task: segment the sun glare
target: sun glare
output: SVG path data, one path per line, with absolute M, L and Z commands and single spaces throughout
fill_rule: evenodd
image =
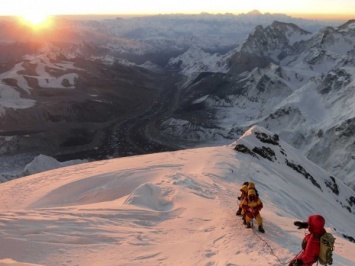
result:
M 49 16 L 45 14 L 31 13 L 29 14 L 25 14 L 21 16 L 21 19 L 23 22 L 25 24 L 32 27 L 32 28 L 37 29 L 41 28 L 48 27 L 50 23 L 50 16 Z

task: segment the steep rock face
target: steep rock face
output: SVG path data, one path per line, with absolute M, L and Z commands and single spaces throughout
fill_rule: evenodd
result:
M 237 53 L 231 57 L 228 61 L 231 73 L 240 73 L 244 71 L 249 71 L 256 67 L 262 68 L 267 66 L 270 63 L 279 63 L 284 57 L 295 54 L 300 48 L 301 44 L 297 41 L 309 38 L 310 33 L 302 29 L 291 23 L 284 23 L 275 21 L 268 27 L 257 26 L 252 34 L 250 34 Z
M 318 131 L 319 139 L 312 147 L 309 152 L 308 157 L 313 161 L 319 165 L 321 165 L 328 169 L 336 176 L 342 177 L 343 181 L 355 190 L 355 181 L 353 178 L 353 174 L 355 171 L 355 159 L 354 155 L 355 145 L 355 117 L 342 122 L 337 126 L 336 126 L 325 131 Z
M 287 53 L 287 52 L 291 53 L 294 49 L 293 45 L 294 45 L 296 40 L 298 41 L 304 39 L 309 38 L 310 32 L 308 32 L 291 23 L 286 23 L 275 21 L 268 27 L 257 26 L 254 32 L 250 34 L 246 41 L 243 44 L 239 52 L 253 54 L 264 57 L 267 56 L 274 57 L 274 59 L 280 59 L 280 52 Z
M 342 89 L 345 88 L 350 85 L 351 82 L 353 78 L 352 73 L 348 73 L 346 69 L 345 68 L 341 68 L 339 69 L 335 69 L 334 71 L 328 72 L 317 89 L 320 94 L 325 95 L 326 98 L 331 98 L 335 96 L 340 92 L 342 93 Z

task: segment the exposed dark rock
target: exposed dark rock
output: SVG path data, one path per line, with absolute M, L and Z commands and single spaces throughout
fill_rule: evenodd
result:
M 275 145 L 279 145 L 279 136 L 276 134 L 275 134 L 272 136 L 269 135 L 265 133 L 255 132 L 256 139 L 257 137 L 261 142 L 270 144 Z
M 286 158 L 287 156 L 287 155 L 283 149 L 281 147 L 280 152 L 280 153 L 284 155 Z
M 330 176 L 330 179 L 333 181 L 331 182 L 327 180 L 325 180 L 325 185 L 330 188 L 333 192 L 334 194 L 339 195 L 339 189 L 334 177 Z
M 330 188 L 333 192 L 334 194 L 339 195 L 339 191 L 338 186 L 336 183 L 336 181 L 334 177 L 330 176 L 331 181 L 325 180 L 325 182 L 326 186 Z
M 343 237 L 347 239 L 351 242 L 355 243 L 355 238 L 351 236 L 345 235 L 347 234 L 342 234 Z
M 355 197 L 352 196 L 347 200 L 350 206 L 355 206 Z
M 318 183 L 313 177 L 313 176 L 308 173 L 301 165 L 297 165 L 291 162 L 290 162 L 286 159 L 285 161 L 287 165 L 288 166 L 293 169 L 297 172 L 303 175 L 306 179 L 310 179 L 313 185 L 317 187 L 321 190 L 322 190 L 320 185 Z
M 256 156 L 249 148 L 242 144 L 237 144 L 234 149 L 239 152 L 246 153 L 244 154 L 249 154 L 255 157 Z
M 262 146 L 261 148 L 257 147 L 254 147 L 252 151 L 257 154 L 258 154 L 264 158 L 265 158 L 271 161 L 274 161 L 274 158 L 276 161 L 275 153 L 271 148 Z
M 341 206 L 349 211 L 349 213 L 352 213 L 350 206 L 347 206 L 345 205 L 341 202 L 340 201 Z
M 323 130 L 321 129 L 320 129 L 317 134 L 318 139 L 319 138 L 323 138 L 324 134 Z
M 340 90 L 348 85 L 351 81 L 351 75 L 348 73 L 343 69 L 338 69 L 327 74 L 322 83 L 319 87 L 318 89 L 319 93 L 323 94 L 327 94 L 333 91 L 335 92 Z
M 352 119 L 348 119 L 345 121 L 339 126 L 335 129 L 338 134 L 339 134 L 339 138 L 349 138 L 353 136 L 355 132 L 355 118 L 350 118 Z

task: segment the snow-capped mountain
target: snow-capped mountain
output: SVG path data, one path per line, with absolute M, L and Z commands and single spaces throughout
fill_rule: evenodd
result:
M 255 265 L 259 266 L 287 264 L 300 250 L 305 231 L 296 229 L 292 222 L 297 220 L 306 221 L 309 215 L 318 214 L 323 215 L 326 221 L 325 229 L 336 237 L 333 255 L 334 265 L 354 265 L 355 259 L 353 251 L 355 247 L 355 193 L 339 180 L 304 157 L 301 153 L 287 144 L 275 134 L 260 127 L 252 127 L 239 139 L 230 145 L 192 149 L 100 161 L 81 164 L 49 171 L 0 184 L 0 265 L 9 265 L 165 265 Z M 234 215 L 238 206 L 239 188 L 246 181 L 254 182 L 264 206 L 261 212 L 265 234 L 258 233 L 255 220 L 253 229 L 246 229 L 240 217 Z
M 336 27 L 325 22 L 296 19 L 280 14 L 264 14 L 254 11 L 243 15 L 166 15 L 96 21 L 74 21 L 59 18 L 52 31 L 32 34 L 24 29 L 1 21 L 0 26 L 4 29 L 0 46 L 1 71 L 0 76 L 0 109 L 2 117 L 0 140 L 0 153 L 5 156 L 22 155 L 25 160 L 18 167 L 22 168 L 40 154 L 52 156 L 61 161 L 80 158 L 98 159 L 177 149 L 194 146 L 226 143 L 238 137 L 252 125 L 259 124 L 277 133 L 290 144 L 299 148 L 311 159 L 351 186 L 355 186 L 352 137 L 354 70 L 354 20 Z M 29 153 L 33 159 L 28 160 Z
M 201 48 L 197 47 L 190 47 L 187 51 L 180 55 L 169 60 L 167 67 L 177 69 L 178 71 L 181 69 L 180 73 L 186 76 L 196 75 L 196 73 L 207 72 L 226 72 L 228 68 L 227 67 L 226 61 L 222 55 L 218 54 L 211 54 L 202 50 Z
M 97 27 L 117 37 L 133 40 L 142 44 L 142 48 L 145 47 L 151 52 L 166 51 L 170 50 L 181 51 L 197 44 L 203 49 L 209 51 L 227 51 L 232 48 L 245 39 L 252 29 L 257 25 L 262 25 L 266 26 L 270 24 L 275 20 L 279 20 L 296 23 L 302 27 L 312 31 L 317 30 L 327 25 L 325 22 L 305 20 L 293 18 L 282 14 L 262 14 L 258 11 L 240 15 L 226 14 L 219 14 L 215 15 L 204 13 L 197 15 L 160 15 L 145 17 L 139 17 L 126 19 L 104 20 L 91 26 Z M 128 50 L 121 46 L 123 52 Z
M 354 151 L 352 133 L 352 123 L 354 116 L 355 44 L 354 20 L 335 28 L 327 27 L 315 33 L 310 33 L 293 24 L 276 22 L 266 27 L 258 26 L 234 54 L 227 59 L 229 71 L 225 73 L 202 73 L 192 78 L 182 89 L 181 106 L 173 117 L 165 121 L 162 125 L 167 135 L 183 136 L 187 139 L 220 141 L 226 138 L 234 139 L 252 125 L 259 124 L 275 132 L 291 144 L 299 148 L 311 159 L 354 187 L 353 173 L 355 168 L 352 157 Z
M 245 71 L 250 71 L 256 67 L 264 67 L 271 63 L 278 63 L 283 59 L 299 52 L 300 46 L 303 40 L 309 39 L 310 33 L 300 28 L 294 24 L 275 21 L 270 25 L 264 28 L 264 27 L 260 25 L 255 28 L 254 32 L 252 32 L 241 46 L 240 50 L 233 55 L 228 61 L 230 67 L 230 71 L 236 73 L 241 73 Z

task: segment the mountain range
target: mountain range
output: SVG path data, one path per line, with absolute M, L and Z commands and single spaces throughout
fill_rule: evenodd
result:
M 0 22 L 3 33 L 0 46 L 0 105 L 1 117 L 0 136 L 3 180 L 17 178 L 19 172 L 39 154 L 44 154 L 62 161 L 77 159 L 93 160 L 211 145 L 225 144 L 239 137 L 253 125 L 260 125 L 276 133 L 284 140 L 298 149 L 311 160 L 354 188 L 353 129 L 354 108 L 352 103 L 354 83 L 355 21 L 332 25 L 326 22 L 297 19 L 280 14 L 251 13 L 237 16 L 229 14 L 219 15 L 164 15 L 124 19 L 118 18 L 99 21 L 77 21 L 58 19 L 53 29 L 42 32 L 32 32 L 27 28 L 10 20 Z
M 185 77 L 186 81 L 182 87 L 182 103 L 174 115 L 163 123 L 164 133 L 190 138 L 208 140 L 233 139 L 254 124 L 261 125 L 277 133 L 289 143 L 303 151 L 308 158 L 341 178 L 353 187 L 354 161 L 352 157 L 354 152 L 352 133 L 353 129 L 354 109 L 353 105 L 354 87 L 355 21 L 350 21 L 336 28 L 327 27 L 315 33 L 310 33 L 293 24 L 276 21 L 266 27 L 258 26 L 234 53 L 216 58 L 215 54 L 201 56 L 201 51 L 196 51 L 193 57 L 191 50 L 180 56 L 171 60 L 171 66 L 176 66 Z M 207 64 L 211 67 L 205 71 L 205 66 L 209 59 L 214 62 Z

